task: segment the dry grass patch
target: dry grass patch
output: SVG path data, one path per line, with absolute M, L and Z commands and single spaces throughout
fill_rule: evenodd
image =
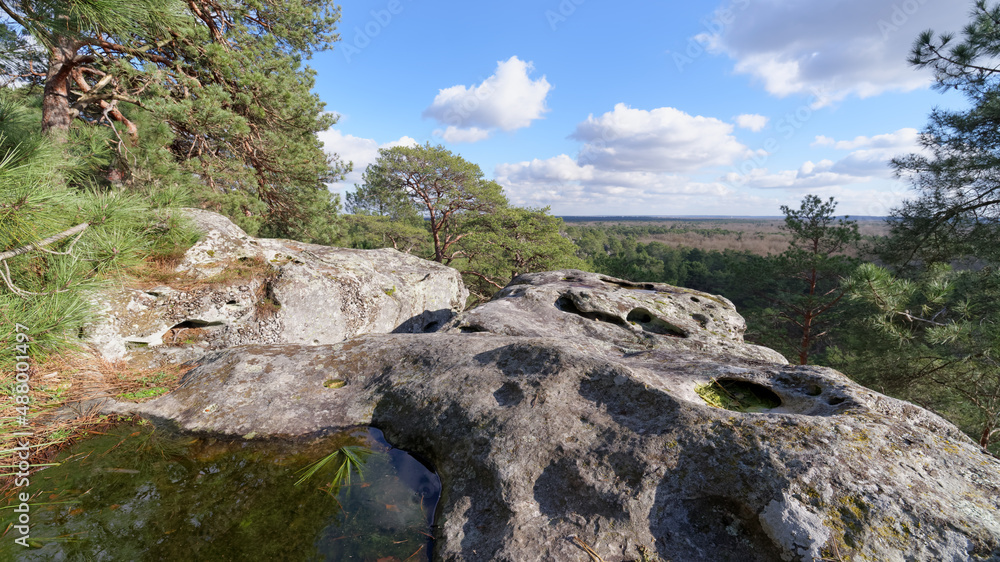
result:
M 130 281 L 138 284 L 144 288 L 155 285 L 161 285 L 184 280 L 186 275 L 176 271 L 184 257 L 184 251 L 173 254 L 159 255 L 152 256 L 144 260 L 142 264 L 132 270 Z
M 224 267 L 219 273 L 207 278 L 198 279 L 185 272 L 175 271 L 182 261 L 184 253 L 177 255 L 160 255 L 151 257 L 145 260 L 142 265 L 132 270 L 128 286 L 139 289 L 149 289 L 162 285 L 168 285 L 179 290 L 188 291 L 200 288 L 218 288 L 228 286 L 240 281 L 259 279 L 269 280 L 276 276 L 278 270 L 260 256 L 233 258 L 217 262 Z
M 134 368 L 123 362 L 109 362 L 92 353 L 77 352 L 49 358 L 44 362 L 32 364 L 29 373 L 29 403 L 27 407 L 26 426 L 20 423 L 21 415 L 13 399 L 14 371 L 0 372 L 0 387 L 6 395 L 0 408 L 0 477 L 16 473 L 14 450 L 18 443 L 28 441 L 30 449 L 29 463 L 34 468 L 43 466 L 57 453 L 79 439 L 121 422 L 123 418 L 98 414 L 95 399 L 108 398 L 141 402 L 164 394 L 177 386 L 181 377 L 190 367 L 172 365 L 159 368 Z M 7 477 L 0 479 L 0 490 L 8 489 L 15 479 Z M 14 434 L 24 432 L 31 433 L 30 437 L 21 437 Z

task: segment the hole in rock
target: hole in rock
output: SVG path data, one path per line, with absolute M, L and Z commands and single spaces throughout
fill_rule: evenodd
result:
M 477 325 L 464 325 L 459 328 L 461 333 L 481 333 L 488 332 L 488 330 L 481 326 Z
M 625 327 L 626 323 L 620 318 L 614 315 L 600 311 L 583 311 L 579 309 L 573 299 L 564 295 L 559 298 L 555 303 L 556 308 L 560 311 L 578 315 L 587 319 L 606 322 Z
M 424 326 L 422 333 L 431 333 L 436 331 L 441 324 L 437 321 L 433 321 Z
M 832 396 L 827 400 L 827 404 L 833 406 L 841 404 L 845 402 L 846 398 L 842 396 Z
M 768 411 L 781 405 L 781 400 L 779 396 L 765 386 L 747 381 L 735 379 L 714 379 L 709 383 L 696 387 L 695 391 L 707 404 L 716 407 L 739 412 L 756 413 Z
M 224 322 L 218 321 L 212 322 L 194 319 L 186 320 L 173 326 L 170 330 L 190 329 L 195 328 L 201 328 L 224 325 Z
M 211 322 L 193 319 L 176 324 L 163 335 L 162 339 L 165 344 L 175 346 L 179 346 L 196 344 L 205 340 L 210 336 L 212 328 L 224 325 L 224 322 Z
M 690 299 L 693 302 L 698 303 L 702 302 L 697 297 L 693 296 L 691 296 Z
M 692 319 L 699 323 L 702 328 L 706 328 L 711 319 L 704 315 L 699 313 L 691 314 Z
M 600 280 L 606 283 L 615 285 L 623 288 L 636 290 L 655 291 L 655 284 L 651 283 L 634 283 L 626 281 L 617 280 L 609 278 L 601 277 Z
M 234 300 L 230 300 L 226 302 L 226 305 L 233 306 L 238 305 L 238 301 Z
M 125 424 L 94 438 L 81 440 L 60 454 L 60 464 L 50 467 L 25 490 L 34 496 L 44 490 L 61 498 L 57 503 L 31 513 L 32 533 L 44 537 L 70 536 L 73 540 L 41 541 L 37 549 L 30 550 L 32 560 L 251 560 L 396 560 L 425 561 L 431 559 L 434 511 L 442 489 L 439 478 L 413 455 L 391 446 L 378 429 L 363 427 L 308 440 L 264 439 L 249 440 L 175 434 L 165 430 Z M 128 540 L 122 540 L 122 529 L 127 530 Z
M 805 392 L 808 396 L 818 396 L 822 394 L 823 390 L 819 385 L 813 384 L 806 387 Z
M 648 310 L 643 308 L 636 308 L 629 313 L 626 319 L 629 322 L 638 324 L 644 331 L 669 336 L 686 338 L 689 335 L 684 330 L 673 325 L 663 320 Z
M 276 296 L 274 286 L 274 279 L 268 278 L 258 290 L 258 299 L 255 304 L 256 310 L 256 314 L 259 319 L 267 319 L 273 317 L 280 311 L 282 304 Z

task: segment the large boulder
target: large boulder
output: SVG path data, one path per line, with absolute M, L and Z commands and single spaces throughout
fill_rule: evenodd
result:
M 427 458 L 442 477 L 443 495 L 437 510 L 435 560 L 595 560 L 587 550 L 606 561 L 663 560 L 1000 560 L 1000 463 L 943 419 L 920 408 L 863 388 L 832 369 L 786 365 L 777 355 L 741 342 L 742 322 L 725 299 L 660 285 L 634 287 L 624 281 L 570 271 L 520 277 L 497 299 L 454 320 L 438 334 L 363 335 L 332 346 L 256 345 L 215 352 L 203 357 L 175 391 L 147 404 L 112 404 L 106 411 L 135 412 L 193 431 L 238 435 L 303 435 L 355 425 L 378 426 L 392 444 Z M 714 408 L 702 397 L 715 387 L 733 398 Z
M 186 213 L 205 236 L 185 253 L 172 278 L 162 284 L 106 290 L 93 297 L 103 313 L 100 321 L 87 328 L 85 337 L 106 359 L 140 359 L 154 362 L 191 360 L 210 350 L 255 343 L 285 343 L 318 344 L 339 342 L 358 334 L 433 331 L 463 309 L 468 293 L 457 270 L 390 249 L 362 250 L 335 248 L 278 239 L 259 239 L 250 237 L 225 217 L 206 211 L 189 208 Z
M 460 315 L 445 327 L 445 331 L 461 333 L 479 332 L 534 337 L 556 337 L 605 343 L 624 353 L 643 351 L 656 348 L 700 351 L 780 363 L 788 361 L 774 350 L 744 342 L 745 322 L 731 302 L 724 297 L 659 283 L 635 283 L 598 274 L 576 270 L 521 274 L 485 304 Z

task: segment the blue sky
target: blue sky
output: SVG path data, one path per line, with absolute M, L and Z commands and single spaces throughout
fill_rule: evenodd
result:
M 964 0 L 740 0 L 669 2 L 562 0 L 487 2 L 422 2 L 418 0 L 373 0 L 342 3 L 341 41 L 309 62 L 317 72 L 316 92 L 341 121 L 320 136 L 327 150 L 354 164 L 354 171 L 332 190 L 349 192 L 382 146 L 428 142 L 442 145 L 480 166 L 486 176 L 501 183 L 513 204 L 550 207 L 555 215 L 778 215 L 780 205 L 796 206 L 806 193 L 836 197 L 840 213 L 883 216 L 909 194 L 907 183 L 893 179 L 886 162 L 893 156 L 918 151 L 917 136 L 933 106 L 961 108 L 964 100 L 929 89 L 931 76 L 906 64 L 911 44 L 921 30 L 960 31 L 972 5 Z

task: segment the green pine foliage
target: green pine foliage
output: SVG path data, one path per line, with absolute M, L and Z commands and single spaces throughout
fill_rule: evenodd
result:
M 428 143 L 422 146 L 402 146 L 380 149 L 378 159 L 365 170 L 364 183 L 350 198 L 351 208 L 366 213 L 389 217 L 406 222 L 412 221 L 415 212 L 423 214 L 429 231 L 433 248 L 432 260 L 449 265 L 459 255 L 456 244 L 469 233 L 465 225 L 478 216 L 488 215 L 508 205 L 500 185 L 485 178 L 479 166 L 464 159 L 440 145 L 434 147 Z
M 835 217 L 836 202 L 832 197 L 824 202 L 816 195 L 807 195 L 802 201 L 798 210 L 782 205 L 781 210 L 786 216 L 784 229 L 790 234 L 790 248 L 772 260 L 771 278 L 790 281 L 776 291 L 771 287 L 759 291 L 760 296 L 770 302 L 769 312 L 776 316 L 775 320 L 786 327 L 790 347 L 794 348 L 799 364 L 808 364 L 811 353 L 818 347 L 818 343 L 829 334 L 830 320 L 845 293 L 840 281 L 851 273 L 858 261 L 846 255 L 860 239 L 856 222 Z
M 101 168 L 111 164 L 113 180 L 137 185 L 165 201 L 189 201 L 225 214 L 251 234 L 328 243 L 340 236 L 339 201 L 325 187 L 350 169 L 325 153 L 315 133 L 334 125 L 336 116 L 323 112 L 323 105 L 312 91 L 315 73 L 304 64 L 312 53 L 332 47 L 339 10 L 326 2 L 307 0 L 0 0 L 0 10 L 10 19 L 0 23 L 0 51 L 19 57 L 6 66 L 15 71 L 35 62 L 29 81 L 42 86 L 41 127 L 54 141 L 86 153 L 90 147 L 103 150 L 106 161 L 98 161 L 95 151 L 86 161 Z M 35 39 L 34 51 L 17 42 L 23 31 Z M 46 73 L 47 68 L 62 68 L 60 73 Z
M 961 91 L 971 104 L 965 111 L 933 110 L 920 139 L 924 152 L 896 159 L 891 163 L 899 176 L 909 181 L 917 195 L 893 211 L 890 236 L 877 246 L 882 267 L 871 264 L 862 265 L 847 284 L 856 313 L 850 329 L 851 334 L 830 358 L 842 364 L 846 371 L 871 385 L 929 407 L 954 421 L 985 449 L 1000 455 L 1000 372 L 996 359 L 1000 344 L 996 303 L 1000 293 L 1000 279 L 997 275 L 1000 241 L 1000 142 L 996 134 L 1000 118 L 1000 74 L 991 63 L 1000 52 L 1000 5 L 978 0 L 960 40 L 950 33 L 923 32 L 916 40 L 909 63 L 934 71 L 937 89 Z
M 195 234 L 167 207 L 156 207 L 157 202 L 125 188 L 110 186 L 98 172 L 105 169 L 109 149 L 94 141 L 95 149 L 87 154 L 87 143 L 72 140 L 86 137 L 93 131 L 70 132 L 71 143 L 59 144 L 39 132 L 39 111 L 10 92 L 0 92 L 0 253 L 12 252 L 84 224 L 85 229 L 40 248 L 34 249 L 0 260 L 0 345 L 6 346 L 14 340 L 16 323 L 27 326 L 32 340 L 32 356 L 39 358 L 77 342 L 82 326 L 93 318 L 87 292 L 130 271 L 150 255 L 173 252 L 194 242 Z
M 505 286 L 518 275 L 523 273 L 562 269 L 580 269 L 585 267 L 584 261 L 575 256 L 576 245 L 561 233 L 562 220 L 549 214 L 549 208 L 535 209 L 512 207 L 504 207 L 492 213 L 479 215 L 470 218 L 463 228 L 468 234 L 458 243 L 462 257 L 455 265 L 464 275 L 469 290 L 478 301 L 488 300 L 496 291 Z
M 426 257 L 460 270 L 475 303 L 485 301 L 519 274 L 536 271 L 584 267 L 584 262 L 575 256 L 576 246 L 560 232 L 562 221 L 548 213 L 548 209 L 529 209 L 510 206 L 499 183 L 485 179 L 479 166 L 440 146 L 428 145 L 380 149 L 378 160 L 365 170 L 362 184 L 347 196 L 348 220 L 348 239 L 353 248 L 391 247 Z
M 422 219 L 418 219 L 415 223 L 407 221 L 396 221 L 389 217 L 383 216 L 363 214 L 353 214 L 344 216 L 344 244 L 352 248 L 362 249 L 393 248 L 400 251 L 420 256 L 432 256 L 432 249 L 430 245 L 430 237 Z
M 945 264 L 931 266 L 909 279 L 897 277 L 884 268 L 869 263 L 861 265 L 847 284 L 852 299 L 862 306 L 860 321 L 853 332 L 867 341 L 863 344 L 845 347 L 846 352 L 840 359 L 848 370 L 872 386 L 931 408 L 956 423 L 985 449 L 1000 454 L 1000 313 L 995 305 L 1000 297 L 1000 274 L 993 266 L 975 270 L 957 270 Z
M 935 74 L 937 88 L 943 91 L 956 90 L 964 94 L 970 105 L 969 109 L 961 111 L 934 108 L 919 140 L 925 152 L 895 159 L 892 164 L 898 176 L 912 184 L 918 196 L 894 210 L 893 235 L 882 249 L 882 256 L 892 263 L 916 265 L 925 262 L 948 261 L 962 255 L 997 261 L 1000 243 L 1000 137 L 996 133 L 1000 124 L 1000 71 L 993 62 L 1000 53 L 1000 4 L 977 0 L 970 21 L 959 40 L 953 32 L 936 35 L 928 29 L 917 38 L 909 62 L 917 68 L 930 68 Z

